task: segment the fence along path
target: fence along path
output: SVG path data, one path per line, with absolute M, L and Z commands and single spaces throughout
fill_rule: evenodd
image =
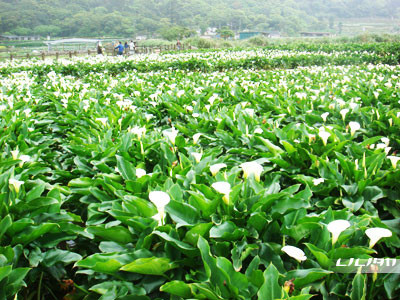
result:
M 52 51 L 42 52 L 34 54 L 28 53 L 24 54 L 20 54 L 10 53 L 8 58 L 12 60 L 15 59 L 23 59 L 38 58 L 43 59 L 51 57 L 57 59 L 61 57 L 67 57 L 71 58 L 77 56 L 93 55 L 97 55 L 97 50 L 75 50 L 73 51 Z M 128 56 L 136 54 L 149 53 L 158 53 L 168 51 L 172 51 L 177 50 L 176 45 L 165 45 L 163 46 L 155 46 L 151 47 L 137 46 L 134 53 L 124 53 L 124 56 Z M 109 56 L 117 56 L 117 50 L 108 48 L 103 48 L 103 53 Z M 185 45 L 181 44 L 181 50 L 191 49 L 190 45 L 185 48 Z

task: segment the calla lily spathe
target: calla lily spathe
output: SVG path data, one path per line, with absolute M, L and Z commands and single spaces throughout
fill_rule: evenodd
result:
M 326 146 L 327 144 L 328 139 L 331 135 L 330 133 L 325 131 L 324 129 L 322 130 L 320 129 L 318 134 L 319 136 L 322 140 L 324 145 Z
M 164 129 L 163 133 L 170 141 L 174 146 L 175 144 L 175 140 L 177 135 L 179 131 L 177 130 L 173 127 L 171 129 L 165 130 Z
M 324 178 L 319 178 L 317 179 L 313 179 L 313 183 L 316 187 L 317 186 L 325 181 Z
M 146 175 L 146 171 L 144 169 L 140 168 L 136 168 L 136 172 L 134 173 L 136 173 L 136 177 L 139 178 L 140 178 Z
M 369 237 L 370 241 L 369 247 L 371 248 L 382 238 L 386 237 L 390 237 L 392 236 L 392 232 L 389 230 L 385 228 L 382 228 L 377 227 L 373 228 L 370 228 L 365 231 L 366 235 Z
M 202 153 L 192 152 L 191 154 L 195 159 L 196 162 L 199 163 L 202 157 Z
M 229 195 L 231 191 L 231 186 L 228 182 L 224 182 L 220 181 L 221 182 L 216 182 L 212 184 L 212 187 L 219 193 L 223 194 L 223 200 L 225 204 L 229 205 L 230 203 Z
M 240 167 L 242 168 L 243 172 L 243 177 L 246 178 L 251 175 L 254 175 L 255 179 L 259 182 L 260 180 L 260 176 L 263 170 L 263 166 L 258 163 L 254 161 L 252 162 L 246 162 L 241 164 Z
M 13 178 L 10 178 L 9 180 L 9 184 L 14 187 L 14 188 L 17 194 L 19 192 L 20 188 L 21 185 L 24 184 L 24 181 L 20 181 Z
M 165 207 L 170 201 L 170 196 L 166 193 L 162 191 L 153 191 L 149 193 L 149 198 L 151 202 L 155 205 L 158 211 L 158 213 L 154 216 L 152 217 L 157 220 L 158 220 L 160 226 L 164 224 L 165 214 Z
M 361 128 L 360 124 L 357 122 L 349 122 L 350 132 L 351 132 L 351 136 L 354 136 L 355 132 Z
M 336 220 L 331 222 L 327 225 L 327 228 L 330 233 L 331 231 L 332 237 L 332 244 L 335 244 L 340 234 L 345 230 L 351 226 L 350 222 L 346 220 Z
M 396 169 L 398 161 L 400 160 L 400 157 L 394 156 L 387 156 L 387 157 L 391 162 L 393 168 Z
M 305 261 L 307 258 L 302 250 L 296 247 L 292 246 L 283 246 L 281 250 L 291 257 L 296 259 L 298 262 Z
M 13 160 L 17 160 L 19 155 L 19 150 L 17 149 L 12 151 L 11 152 L 11 153 Z
M 342 117 L 343 121 L 345 121 L 346 114 L 349 112 L 349 109 L 342 109 L 340 112 L 340 113 Z
M 325 123 L 329 114 L 329 112 L 324 112 L 326 113 L 321 114 L 321 118 L 322 118 Z
M 203 133 L 197 133 L 193 135 L 193 143 L 196 145 L 198 143 L 199 139 L 202 134 Z
M 18 158 L 22 161 L 18 164 L 20 165 L 18 166 L 22 168 L 23 164 L 30 161 L 31 159 L 31 157 L 27 155 L 22 155 Z
M 96 122 L 97 121 L 103 124 L 103 126 L 107 126 L 108 118 L 96 118 Z
M 146 132 L 146 128 L 144 127 L 134 126 L 134 127 L 129 129 L 128 131 L 136 135 L 139 140 L 144 136 Z
M 210 170 L 213 176 L 214 176 L 218 173 L 220 169 L 225 168 L 228 166 L 224 163 L 217 163 L 219 164 L 215 164 L 210 166 Z

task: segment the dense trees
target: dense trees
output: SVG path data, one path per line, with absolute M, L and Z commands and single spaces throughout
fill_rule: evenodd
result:
M 398 0 L 306 0 L 302 1 L 288 0 L 121 0 L 117 1 L 109 0 L 0 0 L 0 33 L 6 33 L 22 35 L 35 34 L 45 36 L 49 34 L 55 36 L 129 36 L 137 34 L 157 34 L 171 38 L 174 34 L 181 37 L 196 30 L 204 31 L 209 26 L 221 28 L 226 26 L 231 30 L 241 30 L 245 29 L 271 31 L 282 31 L 290 34 L 302 30 L 326 30 L 338 28 L 338 18 L 349 17 L 400 17 L 400 5 Z M 174 29 L 168 33 L 168 28 Z

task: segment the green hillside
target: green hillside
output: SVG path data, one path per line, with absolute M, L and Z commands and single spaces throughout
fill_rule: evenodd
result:
M 337 32 L 341 21 L 343 26 L 349 18 L 380 18 L 390 22 L 400 17 L 400 5 L 398 0 L 351 0 L 347 1 L 339 0 L 308 0 L 302 1 L 286 0 L 282 1 L 274 0 L 232 0 L 121 0 L 117 1 L 105 0 L 40 0 L 0 0 L 0 34 L 28 35 L 35 34 L 45 36 L 49 33 L 53 36 L 129 36 L 139 34 L 161 34 L 173 26 L 178 26 L 193 30 L 204 30 L 209 27 L 218 27 L 227 26 L 234 30 L 242 30 L 246 29 L 268 31 L 278 31 L 291 35 L 303 30 L 320 30 Z M 389 26 L 388 31 L 393 31 L 394 26 Z

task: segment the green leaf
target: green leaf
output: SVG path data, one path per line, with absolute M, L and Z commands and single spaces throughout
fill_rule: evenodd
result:
M 42 263 L 45 267 L 50 267 L 56 264 L 61 262 L 67 265 L 68 264 L 72 262 L 75 262 L 83 258 L 82 257 L 82 256 L 76 253 L 68 251 L 57 249 L 51 249 L 45 253 Z
M 365 300 L 366 298 L 367 287 L 366 280 L 366 275 L 364 274 L 356 274 L 353 280 L 352 285 L 352 291 L 350 296 L 352 300 Z
M 89 290 L 93 291 L 99 294 L 103 295 L 105 294 L 114 288 L 116 288 L 119 290 L 127 290 L 130 295 L 141 296 L 147 295 L 146 294 L 146 292 L 144 288 L 136 287 L 133 283 L 126 281 L 106 281 L 99 284 L 92 286 Z
M 312 194 L 311 190 L 307 185 L 306 188 L 303 190 L 292 196 L 285 197 L 285 198 L 275 203 L 272 207 L 272 213 L 277 212 L 281 214 L 282 214 L 289 210 L 295 209 L 306 208 L 310 207 L 310 203 L 309 202 L 311 198 Z
M 314 244 L 305 243 L 305 244 L 307 247 L 312 253 L 316 258 L 321 267 L 327 269 L 331 266 L 332 262 L 328 257 L 326 252 L 323 250 L 313 245 Z
M 382 189 L 376 186 L 367 186 L 364 190 L 363 194 L 365 201 L 369 201 L 375 203 L 376 203 L 376 201 L 386 196 L 384 194 L 382 190 Z
M 332 259 L 337 259 L 342 258 L 340 259 L 359 258 L 369 258 L 371 254 L 377 253 L 375 251 L 375 250 L 364 247 L 350 247 L 352 248 L 338 247 L 340 248 L 331 249 L 333 250 L 329 251 L 328 256 Z
M 2 237 L 7 231 L 9 227 L 10 228 L 12 224 L 12 220 L 10 215 L 6 215 L 0 222 L 0 242 Z
M 190 245 L 178 240 L 171 237 L 171 236 L 164 232 L 155 231 L 152 233 L 160 237 L 166 241 L 170 243 L 176 248 L 180 250 L 188 255 L 192 256 L 194 255 L 198 255 L 198 249 L 195 248 Z
M 123 158 L 122 156 L 116 155 L 117 163 L 118 170 L 122 173 L 121 174 L 125 180 L 134 180 L 136 177 L 136 173 L 135 169 L 131 163 Z
M 25 201 L 28 202 L 34 199 L 39 198 L 45 189 L 46 185 L 44 182 L 39 182 L 27 193 L 25 197 Z
M 174 280 L 174 281 L 169 282 L 161 286 L 160 289 L 161 292 L 165 292 L 173 295 L 185 298 L 190 298 L 192 295 L 189 285 L 181 281 Z
M 210 234 L 210 238 L 219 238 L 225 240 L 236 240 L 240 238 L 244 235 L 243 230 L 243 229 L 237 227 L 234 223 L 230 221 L 226 221 L 219 225 L 216 225 L 212 227 L 209 234 Z
M 92 234 L 105 240 L 112 241 L 122 244 L 126 244 L 134 241 L 132 235 L 127 228 L 120 226 L 116 226 L 108 228 L 105 228 L 103 224 L 98 226 L 92 226 L 87 228 L 87 232 L 91 233 Z
M 342 200 L 343 205 L 348 208 L 352 211 L 356 212 L 357 211 L 360 209 L 364 202 L 364 198 L 363 196 L 355 195 L 357 196 L 348 197 L 344 197 Z
M 124 266 L 119 270 L 124 271 L 136 273 L 150 275 L 162 275 L 166 272 L 177 267 L 173 262 L 172 264 L 168 258 L 149 257 L 151 258 L 141 258 L 136 260 L 131 263 Z
M 80 177 L 82 178 L 78 178 L 71 180 L 68 184 L 68 186 L 78 188 L 84 188 L 89 187 L 94 185 L 94 181 L 92 178 L 84 177 Z
M 199 236 L 203 236 L 207 233 L 208 233 L 211 228 L 214 225 L 211 223 L 201 223 L 196 225 L 187 232 L 185 236 L 184 241 L 186 241 L 192 245 L 195 246 L 197 245 L 198 239 Z
M 266 300 L 281 299 L 282 297 L 282 289 L 280 285 L 278 284 L 279 274 L 278 270 L 277 270 L 273 264 L 270 264 L 266 270 L 264 272 L 264 282 L 257 294 L 259 300 L 260 299 Z
M 309 284 L 319 280 L 332 273 L 334 272 L 330 271 L 329 271 L 318 268 L 314 268 L 310 269 L 301 269 L 290 271 L 286 274 L 286 278 L 290 279 L 295 278 L 294 285 L 295 283 L 296 288 L 301 288 Z
M 16 268 L 9 274 L 7 279 L 8 279 L 9 284 L 5 287 L 6 295 L 10 296 L 14 296 L 16 293 L 24 284 L 23 280 L 31 269 L 29 268 Z
M 10 265 L 6 266 L 0 267 L 0 282 L 10 274 L 12 270 L 12 266 Z
M 120 256 L 116 255 L 115 253 L 103 254 L 99 254 L 97 253 L 77 262 L 75 266 L 83 268 L 91 269 L 97 272 L 103 273 L 107 273 L 107 274 L 116 272 L 124 265 L 123 261 Z
M 200 251 L 206 273 L 207 278 L 209 278 L 211 284 L 216 287 L 219 287 L 224 297 L 229 297 L 230 294 L 226 286 L 226 282 L 228 281 L 227 274 L 221 271 L 217 266 L 216 259 L 212 257 L 210 252 L 210 248 L 207 242 L 203 237 L 199 236 L 197 245 Z
M 395 273 L 391 274 L 387 274 L 384 278 L 384 287 L 388 298 L 390 299 L 394 299 L 396 294 L 396 291 L 400 289 L 400 274 L 398 273 Z
M 194 225 L 198 223 L 199 217 L 198 211 L 192 206 L 188 204 L 172 200 L 171 200 L 165 208 L 172 220 L 177 223 L 177 228 L 182 227 L 180 226 Z
M 48 223 L 43 223 L 43 224 L 36 226 L 30 226 L 17 235 L 18 236 L 13 237 L 11 244 L 13 245 L 18 244 L 27 244 L 37 239 L 47 233 L 59 229 L 59 225 L 58 224 Z

